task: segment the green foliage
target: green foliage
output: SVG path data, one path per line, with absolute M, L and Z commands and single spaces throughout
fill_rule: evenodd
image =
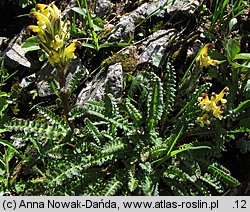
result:
M 71 28 L 71 34 L 74 36 L 78 36 L 85 37 L 86 40 L 91 40 L 92 42 L 91 43 L 87 42 L 82 44 L 83 47 L 88 47 L 86 48 L 94 49 L 98 51 L 102 48 L 121 47 L 129 46 L 130 45 L 130 41 L 127 43 L 109 43 L 107 42 L 100 44 L 100 39 L 98 33 L 98 32 L 103 30 L 104 25 L 102 19 L 98 17 L 96 17 L 94 13 L 93 15 L 90 10 L 86 0 L 80 0 L 82 1 L 77 1 L 78 7 L 74 7 L 70 9 L 78 15 L 73 17 L 73 24 Z M 79 19 L 81 20 L 84 27 L 80 30 L 76 23 L 78 18 Z M 86 37 L 84 36 L 89 35 Z
M 36 37 L 38 36 L 33 36 L 31 37 L 26 39 L 22 46 L 23 49 L 26 53 L 30 51 L 33 51 L 41 49 L 39 45 L 40 43 L 38 38 Z
M 235 40 L 229 40 L 227 43 L 226 47 L 227 55 L 228 60 L 232 66 L 236 69 L 238 69 L 240 73 L 249 74 L 250 72 L 250 53 L 240 53 L 241 49 L 238 42 Z
M 10 131 L 17 131 L 19 137 L 30 141 L 37 151 L 33 157 L 37 162 L 41 160 L 42 168 L 46 170 L 45 176 L 37 176 L 37 179 L 32 179 L 24 186 L 28 189 L 30 185 L 38 194 L 75 195 L 158 195 L 166 191 L 172 194 L 185 195 L 207 195 L 217 192 L 221 193 L 225 191 L 225 185 L 235 186 L 239 184 L 225 169 L 220 166 L 211 165 L 214 160 L 211 150 L 221 152 L 221 146 L 214 147 L 211 143 L 201 146 L 199 142 L 190 140 L 186 145 L 181 142 L 188 124 L 194 122 L 195 115 L 190 116 L 196 105 L 196 100 L 203 90 L 195 91 L 195 95 L 188 100 L 174 120 L 171 119 L 176 112 L 172 105 L 179 103 L 170 101 L 178 101 L 170 95 L 168 90 L 164 93 L 164 82 L 152 70 L 148 72 L 142 72 L 136 85 L 132 83 L 127 90 L 133 96 L 125 97 L 118 102 L 110 93 L 106 94 L 103 102 L 86 102 L 84 106 L 72 108 L 69 114 L 70 120 L 75 122 L 74 132 L 70 131 L 66 121 L 46 108 L 40 106 L 36 107 L 41 116 L 38 120 L 15 120 L 8 122 L 5 126 Z M 162 131 L 160 127 L 164 111 L 163 108 L 172 108 L 168 113 L 174 128 L 170 126 Z M 136 92 L 144 88 L 143 99 Z M 213 134 L 218 138 L 221 131 L 217 128 Z M 198 157 L 201 150 L 204 158 Z M 31 159 L 27 150 L 26 157 Z M 166 70 L 167 74 L 171 72 Z M 164 101 L 165 97 L 168 101 Z
M 25 8 L 32 5 L 36 4 L 36 0 L 18 0 L 18 4 L 21 8 Z
M 9 107 L 10 109 L 10 104 L 17 106 L 17 103 L 14 103 L 15 98 L 14 97 L 14 92 L 7 92 L 3 90 L 4 86 L 6 85 L 8 80 L 14 75 L 16 74 L 16 72 L 9 74 L 7 70 L 4 67 L 4 63 L 5 62 L 1 61 L 0 70 L 0 133 L 4 132 L 3 125 L 7 118 L 7 114 Z

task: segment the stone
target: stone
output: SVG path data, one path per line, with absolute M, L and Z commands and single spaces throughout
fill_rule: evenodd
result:
M 142 20 L 146 18 L 147 14 L 148 6 L 149 8 L 149 3 L 144 3 L 141 5 L 129 14 L 129 17 L 134 21 Z
M 13 38 L 6 49 L 0 55 L 0 59 L 4 59 L 4 63 L 6 68 L 18 69 L 20 68 L 24 69 L 30 73 L 33 73 L 41 67 L 41 65 L 38 61 L 31 58 L 26 57 L 26 53 L 22 47 L 21 47 L 23 43 L 22 42 L 24 31 L 24 29 L 22 32 Z
M 14 68 L 18 67 L 20 65 L 26 67 L 26 68 L 30 68 L 31 66 L 30 60 L 29 62 L 25 56 L 25 53 L 19 44 L 15 43 L 14 43 L 12 47 L 6 52 L 5 57 L 5 62 L 6 66 L 8 66 Z
M 159 30 L 154 33 L 151 35 L 143 42 L 141 48 L 140 46 L 140 51 L 143 52 L 139 55 L 139 59 L 138 64 L 141 64 L 146 63 L 156 65 L 155 61 L 154 63 L 154 58 L 156 57 L 160 58 L 158 59 L 160 60 L 164 53 L 168 45 L 169 47 L 169 40 L 173 38 L 176 34 L 176 33 L 175 29 L 171 29 L 167 30 Z
M 102 18 L 107 15 L 111 13 L 112 9 L 112 3 L 108 0 L 97 0 L 95 6 L 95 12 L 98 17 Z
M 181 14 L 188 15 L 193 14 L 195 10 L 199 5 L 199 1 L 195 0 L 157 0 L 159 1 L 154 1 L 150 3 L 144 3 L 128 15 L 122 16 L 119 21 L 117 25 L 115 25 L 114 29 L 113 29 L 111 34 L 107 40 L 107 42 L 128 42 L 131 36 L 134 36 L 135 30 L 135 23 L 137 24 L 141 21 L 150 16 L 155 16 L 154 15 L 160 18 L 164 18 L 166 12 L 170 14 L 170 15 L 174 15 L 177 11 L 181 16 Z
M 187 48 L 187 58 L 191 58 L 193 59 L 199 52 L 202 46 L 203 45 L 201 41 L 197 39 L 198 40 L 195 40 L 193 44 Z
M 193 14 L 200 4 L 200 1 L 194 0 L 176 0 L 173 2 L 175 3 L 168 6 L 167 7 L 167 12 L 171 14 L 174 14 L 176 12 L 183 13 L 181 14 L 188 15 Z
M 46 62 L 42 67 L 36 74 L 36 79 L 35 83 L 37 88 L 38 96 L 41 97 L 45 97 L 50 96 L 55 94 L 51 91 L 51 90 L 49 86 L 48 80 L 48 76 L 54 71 L 54 69 L 50 64 L 49 62 Z
M 147 8 L 146 12 L 146 16 L 149 16 L 155 13 L 156 13 L 155 15 L 160 18 L 164 18 L 165 12 L 166 7 L 172 4 L 172 2 L 168 0 L 161 0 L 157 1 L 150 3 L 148 7 Z
M 21 81 L 20 85 L 18 85 L 22 88 L 28 87 L 30 85 L 35 82 L 37 78 L 35 73 L 33 74 L 32 74 L 23 78 Z
M 5 37 L 0 37 L 0 47 L 1 47 L 3 43 L 7 41 L 7 38 Z
M 107 40 L 107 42 L 127 42 L 130 40 L 131 36 L 134 36 L 134 31 L 135 27 L 133 19 L 128 16 L 122 16 L 118 24 L 113 29 L 111 34 Z
M 49 62 L 46 62 L 41 68 L 40 70 L 35 73 L 28 76 L 22 79 L 20 85 L 22 88 L 28 86 L 34 82 L 37 89 L 38 95 L 40 97 L 45 97 L 54 95 L 49 86 L 48 77 L 52 73 L 56 70 L 51 66 Z M 88 73 L 87 72 L 86 68 L 82 65 L 82 63 L 80 59 L 76 59 L 71 62 L 68 70 L 68 74 L 66 78 L 66 84 L 71 79 L 73 74 L 81 69 L 84 69 L 86 73 Z
M 155 11 L 157 17 L 164 18 L 165 12 L 169 13 L 171 15 L 177 12 L 183 14 L 188 15 L 193 14 L 196 9 L 200 4 L 200 2 L 196 0 L 158 0 L 149 4 L 146 11 L 147 16 L 154 13 Z
M 121 63 L 116 63 L 116 64 L 109 66 L 107 72 L 101 72 L 97 75 L 87 84 L 86 88 L 83 89 L 78 96 L 76 105 L 81 106 L 87 101 L 102 101 L 104 97 L 105 93 L 105 90 L 112 94 L 114 97 L 119 98 L 121 95 L 122 90 L 123 86 L 123 71 Z

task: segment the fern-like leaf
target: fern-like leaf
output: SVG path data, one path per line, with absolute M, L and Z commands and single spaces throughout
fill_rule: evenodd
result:
M 47 108 L 39 106 L 36 106 L 36 108 L 41 115 L 42 115 L 53 125 L 55 124 L 61 127 L 62 128 L 68 128 L 67 123 L 64 119 L 57 115 Z
M 26 135 L 35 136 L 33 137 L 38 137 L 45 140 L 49 139 L 56 140 L 63 138 L 67 135 L 68 131 L 67 129 L 61 128 L 55 125 L 49 125 L 46 123 L 42 123 L 38 121 L 17 120 L 16 120 L 12 120 L 12 121 L 6 123 L 5 126 L 9 131 L 20 131 L 24 133 Z
M 150 87 L 148 96 L 147 101 L 147 127 L 149 131 L 153 130 L 156 126 L 156 125 L 161 118 L 163 110 L 163 89 L 162 84 L 159 78 L 155 75 L 151 81 L 150 83 Z
M 94 138 L 98 145 L 99 145 L 103 144 L 105 140 L 104 139 L 103 135 L 102 134 L 96 126 L 94 126 L 94 124 L 87 118 L 86 117 L 85 121 L 88 131 Z
M 224 187 L 223 187 L 221 182 L 217 179 L 218 178 L 208 173 L 205 173 L 204 176 L 201 176 L 200 179 L 209 185 L 213 188 L 219 193 L 223 193 L 224 191 Z
M 137 126 L 140 126 L 140 124 L 142 120 L 142 116 L 139 110 L 137 109 L 136 108 L 127 97 L 125 100 L 124 106 L 125 105 L 126 110 L 129 115 L 129 116 Z
M 120 151 L 124 149 L 125 145 L 121 140 L 116 140 L 114 141 L 110 141 L 112 142 L 108 143 L 103 147 L 101 152 L 103 153 L 101 154 L 114 153 Z
M 176 76 L 174 68 L 170 63 L 167 63 L 166 68 L 165 66 L 164 84 L 164 92 L 165 96 L 164 107 L 164 118 L 163 116 L 164 122 L 165 122 L 169 113 L 173 111 L 174 103 L 175 105 L 176 89 Z
M 208 168 L 209 171 L 218 178 L 223 181 L 227 183 L 227 184 L 232 186 L 236 186 L 240 185 L 239 181 L 234 178 L 230 175 L 230 173 L 226 168 L 221 165 L 219 165 L 215 163 L 211 165 Z
M 106 196 L 111 196 L 116 194 L 117 192 L 121 187 L 122 186 L 122 182 L 115 177 L 114 177 L 109 181 L 107 182 L 105 187 L 104 189 L 101 193 L 101 195 Z
M 87 71 L 88 72 L 86 68 L 83 66 L 79 68 L 73 73 L 73 74 L 71 78 L 67 84 L 68 90 L 70 94 L 76 89 L 77 89 L 79 85 L 83 79 L 86 75 Z

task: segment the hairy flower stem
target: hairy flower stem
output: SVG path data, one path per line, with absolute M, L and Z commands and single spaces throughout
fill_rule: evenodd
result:
M 66 74 L 67 67 L 63 67 L 58 70 L 59 78 L 59 82 L 60 90 L 59 97 L 60 97 L 62 102 L 63 112 L 67 122 L 72 130 L 73 132 L 75 127 L 73 122 L 69 120 L 69 115 L 68 115 L 70 110 L 68 98 L 69 98 L 69 94 L 66 89 L 66 78 L 65 74 Z

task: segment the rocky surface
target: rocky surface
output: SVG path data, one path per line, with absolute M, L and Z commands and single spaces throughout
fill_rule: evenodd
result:
M 154 33 L 147 38 L 142 44 L 140 48 L 141 53 L 142 52 L 139 57 L 139 61 L 138 64 L 145 63 L 149 63 L 149 64 L 157 66 L 157 63 L 155 59 L 156 57 L 159 62 L 164 53 L 168 45 L 169 47 L 170 43 L 170 40 L 174 38 L 175 35 L 176 37 L 176 33 L 175 29 L 170 29 L 168 30 L 159 30 Z
M 112 5 L 111 1 L 107 0 L 97 0 L 96 2 L 95 9 L 95 13 L 98 17 L 102 18 L 107 15 L 111 13 L 112 9 Z
M 93 100 L 95 101 L 99 100 L 103 100 L 105 90 L 107 89 L 111 94 L 117 98 L 121 95 L 123 84 L 123 79 L 122 74 L 123 76 L 123 71 L 121 63 L 116 63 L 116 64 L 109 66 L 107 70 L 108 71 L 104 70 L 94 77 L 94 79 L 89 82 L 86 87 L 82 90 L 78 96 L 77 101 L 77 105 L 83 105 L 85 101 L 89 101 Z
M 5 64 L 6 68 L 17 69 L 24 69 L 29 73 L 35 72 L 36 71 L 40 69 L 41 65 L 38 61 L 31 58 L 27 57 L 26 53 L 22 47 L 21 47 L 23 43 L 22 44 L 23 39 L 24 29 L 23 31 L 12 39 L 8 46 L 4 51 L 0 53 L 0 58 L 3 59 Z
M 28 86 L 34 83 L 36 88 L 37 88 L 38 96 L 41 97 L 47 97 L 53 95 L 54 95 L 49 86 L 49 81 L 48 77 L 51 75 L 49 74 L 54 72 L 54 69 L 47 61 L 41 68 L 39 71 L 23 78 L 21 81 L 20 86 L 23 88 Z M 69 81 L 71 78 L 73 73 L 78 72 L 80 68 L 81 69 L 84 69 L 87 74 L 87 69 L 83 66 L 81 61 L 80 59 L 76 59 L 74 60 L 73 60 L 69 67 L 67 76 L 66 81 Z
M 134 38 L 135 30 L 135 24 L 149 16 L 158 16 L 159 18 L 163 18 L 166 12 L 169 13 L 179 11 L 179 12 L 188 11 L 188 13 L 192 13 L 199 4 L 199 1 L 189 0 L 182 1 L 176 0 L 172 5 L 172 1 L 158 0 L 159 1 L 147 2 L 142 4 L 132 12 L 121 16 L 118 22 L 114 27 L 110 35 L 107 40 L 107 42 L 128 42 L 132 36 Z M 25 87 L 35 82 L 40 97 L 48 96 L 52 94 L 50 90 L 49 90 L 47 77 L 53 70 L 51 67 L 45 64 L 42 68 L 40 63 L 28 57 L 25 51 L 21 48 L 23 39 L 24 30 L 12 39 L 7 49 L 0 54 L 0 57 L 4 59 L 5 65 L 7 68 L 18 69 L 24 69 L 31 74 L 21 80 L 21 86 Z M 133 46 L 133 54 L 138 56 L 136 65 L 146 63 L 153 65 L 156 65 L 168 45 L 170 39 L 177 34 L 173 28 L 168 30 L 158 30 L 147 38 L 137 46 Z M 117 64 L 109 66 L 105 76 L 97 75 L 82 91 L 79 95 L 78 102 L 80 105 L 86 100 L 96 99 L 94 100 L 102 99 L 104 90 L 106 84 L 112 84 L 111 89 L 114 95 L 117 95 L 120 91 L 121 87 L 122 75 L 124 67 L 124 63 L 116 62 Z M 95 12 L 98 17 L 104 17 L 112 12 L 112 3 L 108 0 L 96 0 Z M 82 63 L 77 65 L 74 61 L 69 76 L 71 76 L 72 70 L 76 70 L 77 68 L 82 67 Z M 76 6 L 76 1 L 72 0 L 68 6 Z M 128 58 L 132 57 L 130 52 Z M 0 40 L 3 43 L 4 38 Z
M 110 36 L 107 41 L 110 42 L 128 42 L 131 36 L 134 36 L 135 28 L 135 22 L 141 21 L 148 17 L 155 16 L 162 18 L 164 18 L 165 13 L 170 13 L 168 14 L 172 15 L 178 11 L 178 15 L 188 15 L 193 14 L 196 8 L 200 5 L 199 1 L 195 0 L 171 0 L 173 1 L 165 0 L 159 0 L 149 3 L 144 3 L 128 15 L 122 16 L 119 21 L 117 25 L 116 24 Z
M 4 42 L 8 40 L 7 39 L 6 37 L 0 37 L 0 48 Z

